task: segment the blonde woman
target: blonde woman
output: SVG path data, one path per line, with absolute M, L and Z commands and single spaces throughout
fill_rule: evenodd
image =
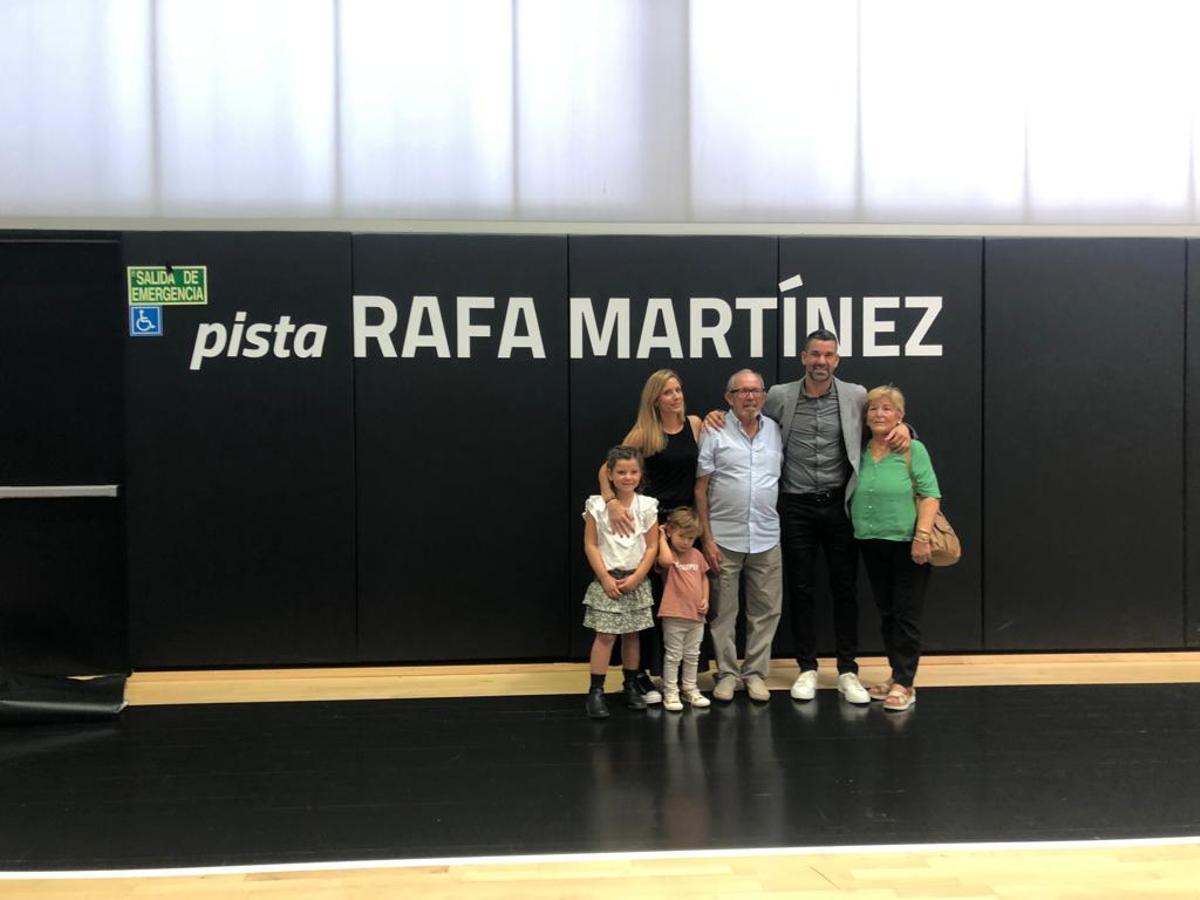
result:
M 636 421 L 620 444 L 639 449 L 645 458 L 645 479 L 643 494 L 658 501 L 659 522 L 663 524 L 671 511 L 678 507 L 690 507 L 693 503 L 701 419 L 686 414 L 682 383 L 677 373 L 669 369 L 660 369 L 649 376 L 641 392 Z M 611 526 L 618 535 L 628 536 L 634 532 L 635 524 L 630 513 L 617 502 L 605 466 L 601 465 L 598 473 L 599 491 L 605 503 Z M 641 659 L 647 661 L 656 669 L 662 664 L 661 636 L 657 627 L 641 633 Z M 660 703 L 662 698 L 648 674 L 644 672 L 639 675 L 637 682 L 648 704 Z M 656 607 L 662 596 L 662 580 L 654 574 L 651 580 Z M 701 659 L 701 671 L 707 663 Z
M 857 487 L 850 504 L 855 535 L 881 618 L 882 639 L 891 668 L 891 678 L 867 691 L 873 700 L 882 700 L 887 711 L 904 711 L 916 701 L 914 684 L 921 648 L 921 619 L 925 594 L 930 574 L 930 538 L 932 525 L 940 506 L 940 488 L 924 443 L 913 439 L 907 453 L 892 451 L 887 437 L 905 417 L 905 396 L 891 384 L 869 390 L 865 400 L 865 420 L 872 437 L 862 454 Z

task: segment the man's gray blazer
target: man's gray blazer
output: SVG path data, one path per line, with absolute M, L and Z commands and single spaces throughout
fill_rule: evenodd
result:
M 834 382 L 837 392 L 844 447 L 852 471 L 846 487 L 845 508 L 848 515 L 850 499 L 857 484 L 861 458 L 866 390 L 862 385 L 842 381 L 835 378 Z M 792 422 L 804 379 L 787 383 L 775 385 L 769 391 L 762 411 L 780 425 L 785 455 L 788 447 Z

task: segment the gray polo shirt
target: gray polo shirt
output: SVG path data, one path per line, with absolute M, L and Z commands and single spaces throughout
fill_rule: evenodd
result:
M 786 448 L 781 487 L 784 493 L 806 494 L 824 490 L 835 490 L 844 487 L 849 479 L 850 465 L 845 451 L 836 382 L 826 393 L 817 397 L 809 397 L 801 387 L 797 401 Z

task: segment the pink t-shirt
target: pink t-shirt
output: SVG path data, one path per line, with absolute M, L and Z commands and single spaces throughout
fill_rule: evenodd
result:
M 698 609 L 702 596 L 702 585 L 710 566 L 697 548 L 693 547 L 683 554 L 674 553 L 676 561 L 674 565 L 668 568 L 659 570 L 664 573 L 664 590 L 659 613 L 660 618 L 665 617 L 681 618 L 701 622 L 706 618 Z

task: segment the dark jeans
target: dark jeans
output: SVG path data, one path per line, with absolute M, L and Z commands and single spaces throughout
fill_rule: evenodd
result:
M 906 687 L 913 687 L 921 650 L 920 626 L 926 590 L 932 567 L 913 563 L 910 542 L 879 540 L 865 540 L 859 542 L 863 560 L 881 618 L 881 633 L 894 681 Z
M 817 647 L 814 593 L 817 551 L 822 548 L 828 566 L 833 602 L 835 638 L 838 673 L 857 673 L 858 615 L 856 592 L 857 545 L 853 535 L 853 527 L 843 507 L 843 498 L 840 492 L 822 504 L 795 494 L 780 494 L 779 507 L 781 520 L 783 556 L 795 656 L 802 671 L 817 669 Z

